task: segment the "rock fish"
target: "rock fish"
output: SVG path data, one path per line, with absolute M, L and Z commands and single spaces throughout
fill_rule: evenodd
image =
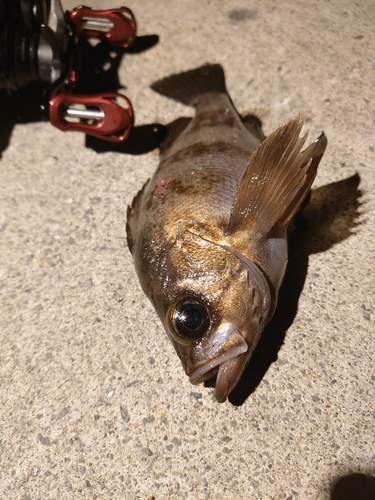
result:
M 196 108 L 195 117 L 178 119 L 168 126 L 168 135 L 160 149 L 160 164 L 155 174 L 135 197 L 127 215 L 127 239 L 141 286 L 155 308 L 191 382 L 195 385 L 210 379 L 217 401 L 223 402 L 237 384 L 253 352 L 266 325 L 274 314 L 279 290 L 287 264 L 287 239 L 288 227 L 308 194 L 327 143 L 324 132 L 302 152 L 307 134 L 300 138 L 303 123 L 298 116 L 276 130 L 265 139 L 259 121 L 250 115 L 242 119 L 235 109 L 226 89 L 223 68 L 218 64 L 211 64 L 160 80 L 152 85 L 153 89 L 163 95 Z

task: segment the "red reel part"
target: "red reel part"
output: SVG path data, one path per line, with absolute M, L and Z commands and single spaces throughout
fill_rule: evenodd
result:
M 50 122 L 56 127 L 64 131 L 80 131 L 107 141 L 118 142 L 124 141 L 129 135 L 132 129 L 134 122 L 134 116 L 132 106 L 130 102 L 124 95 L 117 93 L 107 93 L 91 96 L 87 96 L 62 93 L 50 99 L 49 104 L 49 114 Z M 115 100 L 121 101 L 126 107 L 121 107 Z
M 98 38 L 102 40 L 106 40 L 113 45 L 118 47 L 125 48 L 129 47 L 134 41 L 136 37 L 136 23 L 135 18 L 131 10 L 125 7 L 105 9 L 92 9 L 88 7 L 82 6 L 72 10 L 70 14 L 70 20 L 76 27 L 78 33 L 83 33 L 88 37 Z

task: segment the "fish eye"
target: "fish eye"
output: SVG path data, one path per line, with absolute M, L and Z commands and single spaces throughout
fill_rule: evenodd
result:
M 191 297 L 184 296 L 177 299 L 171 306 L 169 314 L 169 320 L 173 336 L 178 338 L 175 339 L 181 342 L 181 340 L 188 343 L 199 339 L 208 331 L 210 324 L 210 319 L 208 311 L 205 305 L 198 299 Z

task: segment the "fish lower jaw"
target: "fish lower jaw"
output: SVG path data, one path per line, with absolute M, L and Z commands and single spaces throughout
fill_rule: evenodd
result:
M 189 381 L 194 385 L 198 385 L 202 383 L 207 383 L 208 387 L 209 386 L 215 387 L 216 378 L 220 367 L 220 365 L 217 366 L 209 370 L 196 380 L 193 382 L 190 376 Z
M 210 382 L 215 382 L 215 397 L 220 402 L 224 401 L 237 382 L 243 370 L 240 370 L 239 376 L 235 373 L 233 371 L 237 372 L 237 366 L 242 366 L 244 357 L 247 357 L 248 348 L 247 344 L 244 340 L 241 344 L 234 346 L 226 352 L 202 364 L 191 373 L 188 380 L 194 385 L 210 381 L 209 385 L 214 385 Z M 235 360 L 241 360 L 240 364 Z M 219 380 L 219 388 L 217 384 Z

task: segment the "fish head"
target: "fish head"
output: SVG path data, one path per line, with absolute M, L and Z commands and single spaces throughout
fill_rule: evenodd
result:
M 192 384 L 197 384 L 210 380 L 211 385 L 215 384 L 215 397 L 220 402 L 224 401 L 238 382 L 249 360 L 267 321 L 271 303 L 271 295 L 267 281 L 261 269 L 255 264 L 228 248 L 199 237 L 192 237 L 189 242 L 185 241 L 171 252 L 171 262 L 176 271 L 173 279 L 168 282 L 168 297 L 156 307 L 177 353 Z

